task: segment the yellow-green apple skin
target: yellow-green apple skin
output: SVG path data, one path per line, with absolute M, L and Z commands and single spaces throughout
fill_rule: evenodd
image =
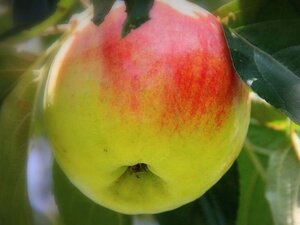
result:
M 249 105 L 248 90 L 238 78 L 233 68 L 220 23 L 214 16 L 194 4 L 181 0 L 173 1 L 161 0 L 155 2 L 150 14 L 150 20 L 137 29 L 131 31 L 124 39 L 120 36 L 126 16 L 124 5 L 120 2 L 116 4 L 100 26 L 93 25 L 89 18 L 81 22 L 60 50 L 53 63 L 49 73 L 44 98 L 44 115 L 46 130 L 57 161 L 72 183 L 87 196 L 94 201 L 110 209 L 127 214 L 156 213 L 173 209 L 198 198 L 220 179 L 236 158 L 242 146 L 247 131 L 249 120 Z

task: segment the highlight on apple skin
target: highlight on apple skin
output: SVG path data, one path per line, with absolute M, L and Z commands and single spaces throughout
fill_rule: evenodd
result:
M 131 31 L 125 38 L 121 38 L 122 26 L 126 17 L 124 5 L 120 1 L 116 4 L 100 26 L 96 26 L 87 18 L 81 22 L 63 45 L 51 66 L 44 96 L 44 113 L 45 127 L 57 161 L 72 183 L 87 196 L 94 201 L 110 209 L 127 214 L 156 213 L 174 209 L 199 197 L 221 178 L 236 158 L 242 147 L 248 128 L 250 108 L 248 90 L 237 76 L 233 68 L 220 23 L 214 16 L 198 6 L 183 0 L 174 1 L 156 0 L 150 14 L 151 19 L 137 29 Z

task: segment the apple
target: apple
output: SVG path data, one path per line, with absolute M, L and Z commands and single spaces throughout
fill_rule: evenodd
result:
M 44 96 L 44 113 L 45 127 L 57 161 L 72 183 L 87 196 L 94 201 L 110 209 L 127 214 L 156 213 L 173 209 L 196 199 L 216 183 L 232 164 L 241 150 L 248 129 L 250 107 L 248 89 L 237 76 L 232 64 L 220 22 L 211 14 L 193 3 L 182 0 L 173 1 L 165 0 L 156 0 L 150 14 L 151 19 L 137 29 L 131 31 L 125 38 L 121 38 L 121 32 L 126 16 L 124 3 L 117 2 L 100 26 L 94 25 L 88 17 L 80 22 L 59 51 L 50 69 Z

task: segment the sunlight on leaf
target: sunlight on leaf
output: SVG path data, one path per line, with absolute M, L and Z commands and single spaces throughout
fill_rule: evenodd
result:
M 233 0 L 217 9 L 214 13 L 217 17 L 219 17 L 221 21 L 223 24 L 232 28 L 238 27 L 243 25 L 244 24 L 244 20 L 242 14 L 242 12 L 240 8 L 240 4 L 238 0 Z
M 251 117 L 252 121 L 254 120 L 259 123 L 268 127 L 272 128 L 276 130 L 287 130 L 289 126 L 289 121 L 285 115 L 262 99 L 259 96 L 252 92 L 250 95 L 251 97 Z
M 296 131 L 297 127 L 296 129 L 296 126 L 292 125 L 293 126 L 292 135 L 291 133 L 291 138 L 293 149 L 296 155 L 299 162 L 300 162 L 300 140 L 299 135 Z

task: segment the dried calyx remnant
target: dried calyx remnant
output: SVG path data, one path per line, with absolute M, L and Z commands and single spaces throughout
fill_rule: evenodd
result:
M 139 163 L 132 166 L 129 166 L 129 170 L 134 173 L 144 172 L 148 171 L 148 169 L 147 164 L 141 163 Z

